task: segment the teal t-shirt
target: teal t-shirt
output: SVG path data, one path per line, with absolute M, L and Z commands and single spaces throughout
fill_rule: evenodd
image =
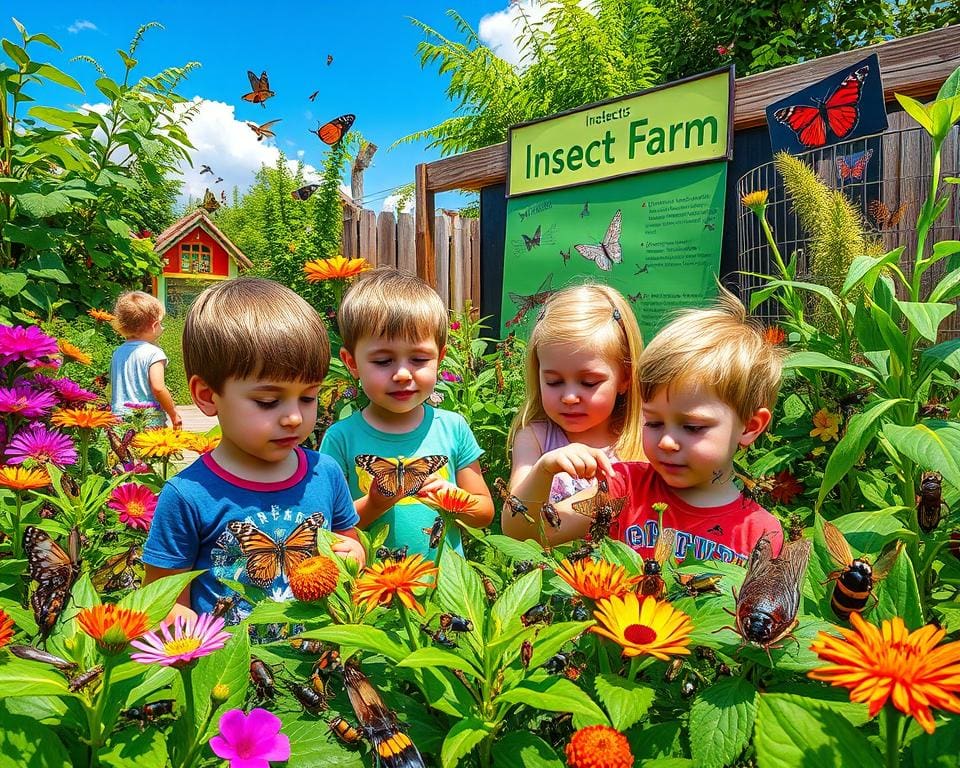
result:
M 446 456 L 449 461 L 436 474 L 455 485 L 457 472 L 477 460 L 483 453 L 464 418 L 451 411 L 437 409 L 424 405 L 424 419 L 415 430 L 402 434 L 385 433 L 370 426 L 359 411 L 331 426 L 324 436 L 320 450 L 334 459 L 342 468 L 354 500 L 368 494 L 372 475 L 356 465 L 354 459 L 358 454 L 372 454 L 387 458 L 401 457 L 408 459 L 435 454 Z M 438 513 L 414 497 L 404 497 L 369 527 L 372 533 L 382 525 L 390 526 L 385 545 L 392 548 L 409 546 L 409 554 L 421 554 L 426 558 L 432 558 L 436 551 L 430 549 L 428 532 Z M 450 525 L 446 533 L 446 544 L 462 554 L 461 538 L 458 527 Z

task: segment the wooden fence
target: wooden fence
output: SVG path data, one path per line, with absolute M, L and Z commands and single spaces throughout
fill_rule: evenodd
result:
M 480 306 L 480 232 L 479 219 L 462 217 L 453 212 L 442 212 L 435 217 L 434 257 L 438 291 L 449 308 L 460 311 L 469 299 L 474 309 Z M 344 207 L 343 255 L 349 258 L 363 257 L 376 266 L 393 266 L 405 271 L 416 273 L 415 236 L 414 214 L 381 212 Z

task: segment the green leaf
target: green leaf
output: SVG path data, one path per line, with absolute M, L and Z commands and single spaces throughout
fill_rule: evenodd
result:
M 913 740 L 906 751 L 904 764 L 905 768 L 956 768 L 957 762 L 957 746 L 960 742 L 960 718 L 954 716 L 944 723 L 938 723 L 935 732 L 929 735 L 925 734 Z
M 35 42 L 46 45 L 58 51 L 62 50 L 61 46 L 49 36 L 43 33 L 37 33 L 28 37 L 26 42 L 30 43 Z
M 960 372 L 960 339 L 954 338 L 927 348 L 921 354 L 919 368 L 915 379 L 918 385 L 922 384 L 933 371 L 942 364 L 945 364 L 954 370 Z
M 495 742 L 492 749 L 493 763 L 497 768 L 563 768 L 565 764 L 557 755 L 551 746 L 537 735 L 523 731 L 514 731 L 508 733 L 502 738 Z
M 49 280 L 64 285 L 70 285 L 72 282 L 65 272 L 59 269 L 28 269 L 28 275 L 37 278 L 44 280 Z
M 898 93 L 894 95 L 898 101 L 906 112 L 919 124 L 923 127 L 926 132 L 932 134 L 933 128 L 932 120 L 928 113 L 926 106 L 911 97 Z
M 815 507 L 819 510 L 828 493 L 841 481 L 859 460 L 879 428 L 879 420 L 886 412 L 896 405 L 905 401 L 901 399 L 890 399 L 870 404 L 867 408 L 851 417 L 848 423 L 846 432 L 832 452 L 827 463 Z
M 464 658 L 450 651 L 437 647 L 429 646 L 414 651 L 395 666 L 402 667 L 416 668 L 431 667 L 443 667 L 462 670 L 471 676 L 477 678 L 482 677 L 482 672 Z
M 538 679 L 528 678 L 512 689 L 503 693 L 495 701 L 501 703 L 523 704 L 541 710 L 556 712 L 569 712 L 581 716 L 591 724 L 602 724 L 609 725 L 609 721 L 604 713 L 586 693 L 572 682 L 564 678 L 547 677 Z
M 586 631 L 586 630 L 596 622 L 590 621 L 586 622 L 558 622 L 541 629 L 533 642 L 533 651 L 530 664 L 531 668 L 536 668 L 560 651 L 566 644 Z
M 906 367 L 908 363 L 909 352 L 907 348 L 906 337 L 900 328 L 894 321 L 887 310 L 879 303 L 869 303 L 869 315 L 887 348 L 894 354 L 902 367 Z
M 814 293 L 822 297 L 830 306 L 838 320 L 842 319 L 841 305 L 835 293 L 825 286 L 813 283 L 798 281 L 792 281 L 774 280 L 767 284 L 772 287 L 778 286 L 791 287 Z
M 110 768 L 165 768 L 169 759 L 165 734 L 158 729 L 148 728 L 141 732 L 128 728 L 114 735 L 113 740 L 103 749 L 98 754 L 99 763 Z
M 9 697 L 54 695 L 55 696 L 75 696 L 68 689 L 67 679 L 62 674 L 54 669 L 38 663 L 22 660 L 9 654 L 4 654 L 0 659 L 0 699 Z
M 357 648 L 381 654 L 394 661 L 399 662 L 408 656 L 409 652 L 407 648 L 391 639 L 383 630 L 367 625 L 334 625 L 312 630 L 301 633 L 299 637 L 322 640 L 353 648 Z
M 501 635 L 512 625 L 519 624 L 521 615 L 539 602 L 542 588 L 542 572 L 537 568 L 521 577 L 504 589 L 490 610 L 491 624 L 488 630 L 488 639 L 492 640 Z
M 885 764 L 882 757 L 866 738 L 845 719 L 817 700 L 786 694 L 761 694 L 756 717 L 755 743 L 758 768 L 793 768 L 797 766 L 814 764 L 819 768 L 846 768 L 850 766 L 877 766 Z
M 31 116 L 46 123 L 71 131 L 75 131 L 79 128 L 93 129 L 99 125 L 99 116 L 63 110 L 51 107 L 35 106 L 28 111 Z
M 868 291 L 872 291 L 873 283 L 876 277 L 885 266 L 891 263 L 898 264 L 904 249 L 903 245 L 879 257 L 875 257 L 863 255 L 857 257 L 852 261 L 847 273 L 844 284 L 840 291 L 840 296 L 844 297 L 859 284 L 863 283 Z
M 938 92 L 936 100 L 938 101 L 955 97 L 960 95 L 960 66 L 951 73 L 951 74 L 943 83 Z
M 0 272 L 0 293 L 8 297 L 16 296 L 27 285 L 27 275 L 21 272 Z
M 835 371 L 842 374 L 853 373 L 861 377 L 868 379 L 878 385 L 882 384 L 875 373 L 871 370 L 835 359 L 819 352 L 805 351 L 792 354 L 785 360 L 784 369 L 806 369 Z
M 6 39 L 1 39 L 0 44 L 9 57 L 20 67 L 27 65 L 30 60 L 28 55 L 24 48 Z
M 613 727 L 618 730 L 625 731 L 641 720 L 648 712 L 653 702 L 656 692 L 653 688 L 627 680 L 617 675 L 597 675 L 594 682 L 597 696 L 609 714 Z
M 929 300 L 935 302 L 948 301 L 956 298 L 960 293 L 960 269 L 956 269 L 947 273 L 943 279 L 939 281 L 930 293 Z
M 956 307 L 950 304 L 925 302 L 911 302 L 895 300 L 897 305 L 911 324 L 923 337 L 932 342 L 936 342 L 938 329 L 943 320 L 955 312 Z
M 36 74 L 45 77 L 51 81 L 80 93 L 84 93 L 84 90 L 78 81 L 52 65 L 44 63 L 39 65 Z
M 367 764 L 361 752 L 347 749 L 312 715 L 299 711 L 293 712 L 278 711 L 277 714 L 283 722 L 282 731 L 290 739 L 291 753 L 289 761 L 286 765 L 294 768 L 364 768 Z
M 960 465 L 957 460 L 960 456 L 960 424 L 935 420 L 931 420 L 908 427 L 894 424 L 885 424 L 882 431 L 895 449 L 925 469 L 940 471 L 945 480 L 955 488 L 960 489 Z
M 481 650 L 481 639 L 486 636 L 486 609 L 487 605 L 480 577 L 462 556 L 448 548 L 442 553 L 436 593 L 436 602 L 446 611 L 454 613 L 473 621 L 474 631 L 467 634 L 467 641 L 478 654 Z
M 695 764 L 701 768 L 720 768 L 733 764 L 746 746 L 753 730 L 757 706 L 757 691 L 748 681 L 737 677 L 720 678 L 700 693 L 694 701 L 690 711 L 690 747 Z
M 467 717 L 454 724 L 445 737 L 440 754 L 442 768 L 452 768 L 458 764 L 462 758 L 471 752 L 489 733 L 483 721 L 475 717 Z
M 24 193 L 15 196 L 16 202 L 21 211 L 30 218 L 37 219 L 47 218 L 62 213 L 70 211 L 73 204 L 69 197 L 59 191 L 44 194 L 32 192 Z
M 912 630 L 919 629 L 925 622 L 912 561 L 905 551 L 900 553 L 884 580 L 875 586 L 878 602 L 870 615 L 870 621 L 877 624 L 884 619 L 891 619 L 895 616 L 902 617 L 906 626 Z M 871 598 L 868 602 L 868 613 L 874 602 Z
M 503 535 L 491 534 L 482 540 L 513 560 L 530 560 L 539 561 L 543 559 L 543 550 L 541 546 L 531 540 L 519 541 Z
M 199 736 L 205 740 L 214 734 L 218 727 L 219 715 L 230 709 L 242 707 L 246 696 L 249 681 L 250 659 L 250 647 L 249 636 L 245 626 L 240 626 L 221 650 L 200 659 L 198 665 L 192 670 L 194 689 L 194 707 L 196 728 L 201 728 L 204 722 L 208 723 L 206 732 Z M 225 685 L 229 690 L 229 697 L 211 713 L 212 703 L 211 692 L 215 685 Z
M 95 85 L 100 92 L 110 100 L 113 101 L 120 99 L 121 95 L 119 86 L 115 81 L 108 77 L 101 77 L 95 81 Z
M 7 713 L 0 710 L 0 719 L 4 723 L 0 730 L 0 767 L 7 768 L 26 766 L 33 768 L 61 768 L 73 764 L 55 731 L 29 717 Z
M 195 577 L 203 571 L 190 571 L 161 578 L 147 585 L 124 596 L 118 603 L 119 607 L 147 613 L 149 626 L 156 626 L 167 616 L 180 595 Z

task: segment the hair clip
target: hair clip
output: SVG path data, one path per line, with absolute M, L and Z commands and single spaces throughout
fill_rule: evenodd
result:
M 620 311 L 616 308 L 614 308 L 613 313 L 613 319 L 617 322 L 621 322 L 622 318 Z

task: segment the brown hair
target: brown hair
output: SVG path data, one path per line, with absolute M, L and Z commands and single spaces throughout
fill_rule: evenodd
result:
M 241 277 L 220 283 L 203 291 L 192 304 L 186 319 L 183 336 L 183 355 L 187 378 L 197 375 L 219 394 L 227 378 L 266 378 L 280 381 L 319 382 L 327 375 L 330 358 L 330 345 L 326 329 L 318 313 L 295 292 L 275 282 L 261 278 Z
M 761 408 L 773 409 L 780 387 L 785 350 L 765 340 L 763 327 L 749 317 L 745 308 L 736 296 L 721 287 L 713 308 L 684 310 L 652 339 L 640 357 L 637 372 L 641 394 L 644 399 L 651 399 L 662 387 L 685 386 L 709 387 L 746 422 L 754 412 Z
M 441 351 L 446 345 L 449 321 L 448 313 L 439 294 L 418 276 L 391 268 L 382 267 L 361 274 L 345 295 L 338 312 L 338 324 L 344 347 L 352 354 L 359 339 L 366 337 L 400 338 L 411 342 L 432 337 Z
M 162 320 L 165 315 L 165 310 L 162 303 L 155 297 L 142 291 L 129 291 L 118 296 L 113 312 L 116 319 L 113 324 L 118 333 L 126 338 L 145 332 L 155 321 Z

